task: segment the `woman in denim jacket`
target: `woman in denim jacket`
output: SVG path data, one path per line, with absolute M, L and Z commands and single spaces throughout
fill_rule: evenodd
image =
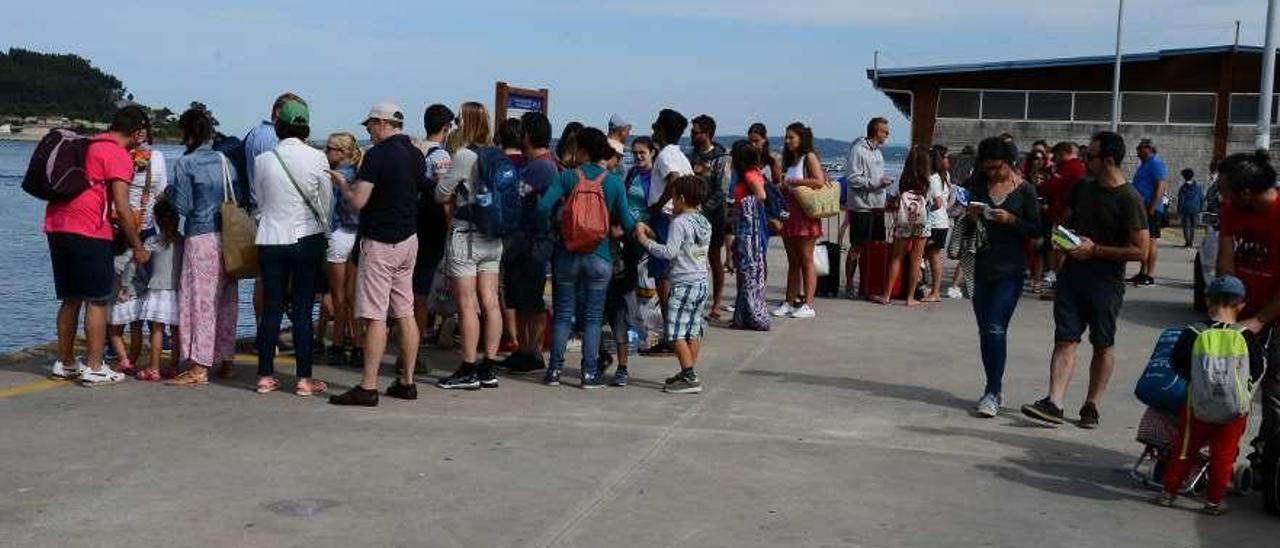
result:
M 213 125 L 208 113 L 201 109 L 188 109 L 178 120 L 186 153 L 174 162 L 173 176 L 168 190 L 170 201 L 179 215 L 184 219 L 183 232 L 185 239 L 179 294 L 179 333 L 180 355 L 191 362 L 191 367 L 169 383 L 174 385 L 194 386 L 207 384 L 208 368 L 217 362 L 229 369 L 234 356 L 238 295 L 237 280 L 227 275 L 223 267 L 220 234 L 221 222 L 220 207 L 224 200 L 224 187 L 236 184 L 236 172 L 224 156 L 211 148 Z

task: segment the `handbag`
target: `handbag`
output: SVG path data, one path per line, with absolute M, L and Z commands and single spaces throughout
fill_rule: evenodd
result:
M 988 242 L 985 223 L 968 217 L 959 219 L 947 244 L 947 257 L 956 261 L 967 256 L 973 256 L 986 249 Z
M 840 211 L 840 187 L 836 184 L 828 181 L 823 184 L 822 189 L 815 189 L 808 187 L 798 187 L 793 189 L 793 195 L 806 215 L 813 219 L 822 219 L 838 215 Z
M 824 245 L 815 245 L 813 252 L 813 260 L 815 272 L 818 277 L 826 276 L 830 274 L 830 260 L 827 247 Z
M 223 267 L 227 275 L 236 279 L 257 278 L 260 273 L 260 269 L 255 241 L 257 228 L 252 218 L 236 203 L 234 189 L 231 182 L 230 171 L 226 157 L 220 154 L 223 176 L 224 200 L 220 206 L 221 224 L 220 238 Z

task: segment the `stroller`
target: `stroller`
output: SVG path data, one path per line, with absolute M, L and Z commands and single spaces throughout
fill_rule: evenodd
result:
M 1164 473 L 1168 459 L 1173 458 L 1174 444 L 1178 423 L 1176 414 L 1154 408 L 1149 406 L 1140 420 L 1135 440 L 1143 445 L 1143 450 L 1130 470 L 1130 476 L 1137 484 L 1154 489 L 1162 489 Z M 1229 492 L 1234 495 L 1245 496 L 1261 490 L 1263 477 L 1260 472 L 1261 458 L 1256 451 L 1243 461 L 1234 466 Z M 1197 459 L 1191 473 L 1178 494 L 1195 497 L 1202 496 L 1208 484 L 1208 451 L 1203 449 L 1189 458 Z
M 1159 489 L 1163 488 L 1163 478 L 1168 459 L 1174 458 L 1175 441 L 1179 435 L 1177 412 L 1187 400 L 1186 381 L 1176 375 L 1169 364 L 1172 351 L 1182 331 L 1183 327 L 1170 327 L 1159 335 L 1147 365 L 1134 390 L 1135 396 L 1148 406 L 1138 425 L 1136 440 L 1143 445 L 1143 450 L 1130 471 L 1131 478 L 1140 485 Z M 1256 450 L 1244 463 L 1237 462 L 1233 470 L 1230 492 L 1240 496 L 1262 489 L 1261 461 Z M 1197 459 L 1180 491 L 1180 495 L 1201 496 L 1207 488 L 1209 456 L 1207 450 L 1202 449 L 1195 454 L 1187 457 Z

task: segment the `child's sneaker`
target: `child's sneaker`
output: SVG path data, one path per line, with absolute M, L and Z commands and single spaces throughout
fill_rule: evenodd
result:
M 963 294 L 962 290 L 958 287 L 953 286 L 947 289 L 945 296 L 950 299 L 963 299 Z
M 666 380 L 663 391 L 668 393 L 685 394 L 700 393 L 703 389 L 696 373 L 691 372 L 682 372 Z
M 80 375 L 80 381 L 82 385 L 87 387 L 102 386 L 122 382 L 126 377 L 124 374 L 113 370 L 104 364 L 96 371 L 87 368 Z
M 615 387 L 626 387 L 629 382 L 629 372 L 627 367 L 618 367 L 615 371 L 611 384 Z

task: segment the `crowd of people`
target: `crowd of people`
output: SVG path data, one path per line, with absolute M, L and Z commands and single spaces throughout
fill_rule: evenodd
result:
M 644 354 L 674 354 L 679 370 L 663 384 L 668 393 L 700 393 L 698 358 L 707 321 L 745 330 L 769 330 L 775 317 L 814 318 L 820 276 L 813 257 L 825 223 L 802 204 L 801 194 L 832 188 L 808 127 L 798 122 L 785 127 L 781 155 L 770 151 L 768 128 L 758 123 L 728 148 L 716 142 L 716 120 L 665 109 L 656 115 L 650 136 L 633 136 L 630 122 L 615 114 L 604 130 L 571 122 L 553 148 L 551 121 L 536 111 L 494 125 L 484 104 L 430 105 L 423 113 L 424 142 L 410 138 L 403 109 L 392 103 L 375 104 L 361 123 L 372 145 L 365 151 L 350 132 L 327 135 L 323 151 L 310 146 L 311 109 L 303 98 L 286 92 L 273 103 L 270 116 L 240 140 L 216 134 L 211 114 L 197 107 L 178 117 L 185 152 L 170 162 L 148 145 L 150 122 L 140 107 L 120 108 L 106 132 L 89 139 L 83 162 L 88 188 L 69 199 L 49 201 L 45 221 L 58 299 L 58 355 L 50 374 L 97 387 L 127 378 L 197 387 L 233 370 L 240 280 L 254 280 L 258 393 L 281 390 L 275 369 L 285 315 L 291 324 L 297 396 L 325 393 L 327 386 L 312 375 L 317 356 L 363 369 L 359 384 L 329 399 L 335 405 L 377 406 L 379 370 L 392 334 L 398 347 L 396 377 L 381 395 L 416 400 L 419 344 L 447 338 L 445 317 L 456 326 L 461 362 L 437 387 L 454 390 L 497 388 L 500 374 L 541 374 L 544 385 L 559 386 L 571 337 L 581 337 L 580 387 L 614 386 L 628 385 L 628 355 L 636 344 Z M 1023 155 L 1009 135 L 991 137 L 956 155 L 942 145 L 909 147 L 900 178 L 887 177 L 882 150 L 890 134 L 888 120 L 873 117 L 849 151 L 839 241 L 849 234 L 842 293 L 886 305 L 901 297 L 909 307 L 960 295 L 971 298 L 986 381 L 974 415 L 993 418 L 1002 411 L 1009 328 L 1025 286 L 1053 301 L 1055 330 L 1047 395 L 1020 408 L 1027 417 L 1055 426 L 1065 421 L 1066 394 L 1085 332 L 1092 348 L 1088 387 L 1076 423 L 1087 429 L 1101 424 L 1100 402 L 1114 368 L 1113 349 L 1126 286 L 1154 284 L 1156 244 L 1165 219 L 1167 171 L 1152 142 L 1143 139 L 1135 149 L 1142 163 L 1130 182 L 1121 168 L 1128 148 L 1120 134 L 1100 131 L 1085 145 L 1037 142 Z M 1214 313 L 1253 332 L 1274 363 L 1280 303 L 1280 233 L 1272 226 L 1280 207 L 1270 159 L 1260 152 L 1215 161 L 1210 189 L 1203 192 L 1188 169 L 1177 192 L 1186 245 L 1191 245 L 1201 210 L 1215 213 L 1220 242 L 1215 270 L 1247 287 L 1247 299 L 1229 281 L 1215 281 Z M 772 308 L 766 300 L 768 240 L 780 235 L 787 260 L 784 298 Z M 1280 367 L 1272 367 L 1264 385 L 1264 432 L 1274 432 L 1280 411 Z M 636 339 L 652 300 L 663 325 L 654 341 Z M 950 286 L 943 292 L 943 253 L 958 263 Z M 83 359 L 75 357 L 74 340 L 82 316 L 87 343 Z M 241 216 L 251 219 L 250 244 L 235 241 Z M 722 302 L 726 274 L 737 277 L 734 303 Z M 141 364 L 142 328 L 150 327 L 149 354 Z M 166 335 L 176 340 L 167 365 L 161 351 Z M 118 357 L 113 368 L 103 358 L 108 343 Z M 1128 262 L 1140 263 L 1138 275 L 1124 279 Z M 687 129 L 692 147 L 686 154 L 679 145 Z M 550 277 L 551 309 L 544 297 Z M 614 344 L 602 342 L 606 325 Z

